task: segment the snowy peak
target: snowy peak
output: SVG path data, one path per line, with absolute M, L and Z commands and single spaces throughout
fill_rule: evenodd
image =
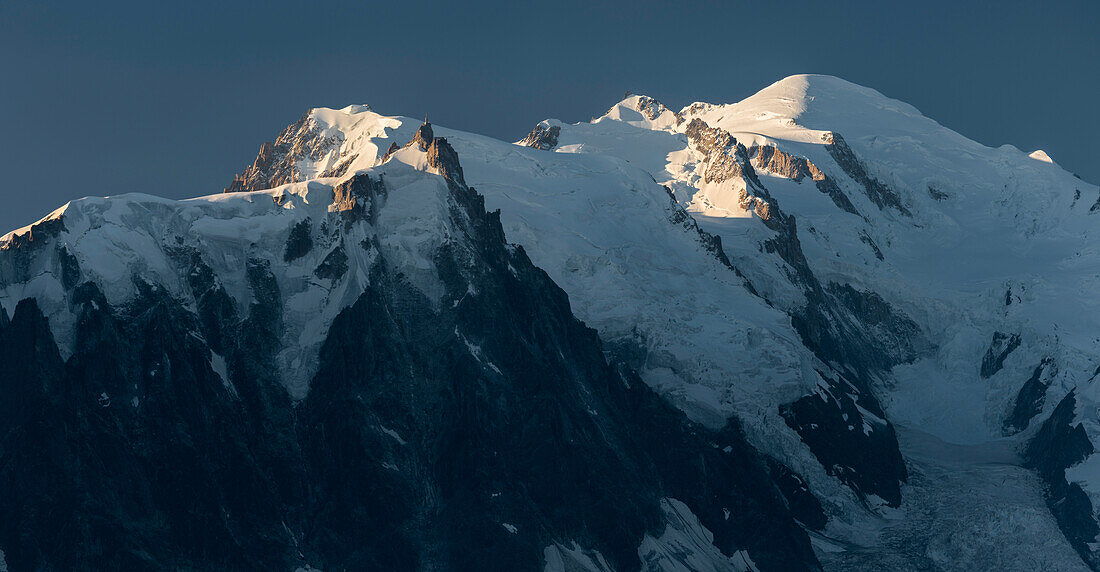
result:
M 696 102 L 680 112 L 687 119 L 698 117 L 716 126 L 735 132 L 762 133 L 780 129 L 778 135 L 788 135 L 793 139 L 813 142 L 820 138 L 812 133 L 803 133 L 798 137 L 798 132 L 835 130 L 845 132 L 851 131 L 852 123 L 865 124 L 870 123 L 879 128 L 897 122 L 901 118 L 922 118 L 921 114 L 910 105 L 889 98 L 875 90 L 861 86 L 836 77 L 824 75 L 794 75 L 774 83 L 738 103 L 721 105 Z
M 458 155 L 445 139 L 433 137 L 430 125 L 422 125 L 395 159 L 366 169 L 352 169 L 343 177 L 317 177 L 307 181 L 279 184 L 281 174 L 251 170 L 252 183 L 263 190 L 221 194 L 180 201 L 139 194 L 76 199 L 36 223 L 0 237 L 0 306 L 10 311 L 20 299 L 34 297 L 52 325 L 64 356 L 73 348 L 77 316 L 68 300 L 74 287 L 83 282 L 94 282 L 112 305 L 125 306 L 141 293 L 142 284 L 156 285 L 176 299 L 200 306 L 204 295 L 195 289 L 195 275 L 207 276 L 225 295 L 225 308 L 244 316 L 256 295 L 250 280 L 253 265 L 267 267 L 282 309 L 279 332 L 282 349 L 275 358 L 282 381 L 293 398 L 304 398 L 315 367 L 321 337 L 335 316 L 360 296 L 376 261 L 382 258 L 433 302 L 443 291 L 434 262 L 438 250 L 446 243 L 453 250 L 467 236 L 472 215 L 454 216 L 459 211 L 474 213 L 483 207 L 482 199 L 466 186 Z M 338 141 L 346 151 L 349 141 L 363 143 L 375 127 L 398 123 L 367 112 L 345 132 L 335 130 L 349 114 L 315 109 L 281 135 L 277 143 L 262 147 L 271 159 L 272 149 L 290 149 L 275 165 L 294 166 L 298 177 L 313 167 L 305 160 L 321 149 L 323 160 L 337 151 L 324 148 L 324 141 Z M 377 162 L 373 155 L 364 158 L 368 164 Z M 399 200 L 386 200 L 393 193 Z
M 1050 164 L 1055 164 L 1052 158 L 1042 149 L 1038 149 L 1029 154 L 1028 156 L 1033 159 Z
M 388 131 L 395 129 L 403 123 L 399 120 L 378 115 L 365 105 L 351 105 L 341 109 L 313 108 L 281 132 L 274 142 L 264 142 L 254 163 L 237 176 L 224 192 L 246 192 L 269 189 L 284 184 L 305 181 L 317 178 L 341 177 L 356 168 L 368 168 L 376 164 L 379 151 L 380 139 L 385 139 Z
M 602 117 L 598 118 L 593 122 L 608 120 L 620 121 L 638 127 L 653 129 L 673 129 L 683 123 L 683 119 L 676 113 L 670 110 L 656 99 L 643 95 L 636 95 L 628 93 L 624 99 L 610 108 Z

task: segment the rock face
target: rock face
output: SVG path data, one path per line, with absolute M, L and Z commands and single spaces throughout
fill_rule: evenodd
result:
M 288 183 L 302 181 L 304 176 L 297 162 L 303 159 L 318 161 L 334 149 L 339 148 L 343 140 L 341 136 L 331 134 L 314 120 L 310 113 L 306 113 L 296 122 L 288 127 L 272 142 L 262 144 L 254 163 L 236 176 L 224 192 L 248 192 L 267 189 Z M 326 176 L 343 176 L 355 156 L 341 158 L 331 169 L 322 174 Z
M 1093 515 L 1093 506 L 1089 497 L 1076 482 L 1067 482 L 1066 469 L 1080 462 L 1093 453 L 1094 449 L 1081 424 L 1073 424 L 1076 399 L 1074 392 L 1070 392 L 1058 405 L 1025 449 L 1026 464 L 1037 471 L 1047 485 L 1046 500 L 1062 531 L 1087 564 L 1094 569 L 1100 568 L 1100 556 L 1092 544 L 1100 529 Z
M 334 189 L 334 201 L 332 207 L 334 211 L 344 213 L 343 219 L 347 225 L 362 220 L 372 221 L 376 218 L 378 205 L 386 195 L 386 188 L 381 178 L 373 178 L 368 174 L 360 174 L 340 183 Z
M 748 152 L 756 168 L 789 178 L 800 183 L 806 176 L 813 180 L 819 191 L 829 196 L 836 206 L 847 212 L 858 215 L 858 211 L 836 183 L 825 173 L 814 164 L 802 157 L 795 157 L 771 145 L 754 145 Z
M 1005 359 L 1016 349 L 1020 346 L 1021 340 L 1020 336 L 1016 334 L 1008 334 L 1001 332 L 995 332 L 989 347 L 981 362 L 980 374 L 982 378 L 989 378 L 995 374 L 1003 368 Z
M 1003 430 L 1005 435 L 1011 435 L 1019 432 L 1027 428 L 1033 418 L 1041 412 L 1051 377 L 1057 374 L 1057 368 L 1051 358 L 1044 358 L 1021 388 L 1014 401 L 1011 412 L 1005 418 L 1003 422 Z
M 636 109 L 644 115 L 648 120 L 656 120 L 663 114 L 667 112 L 673 115 L 677 125 L 685 121 L 680 114 L 670 110 L 657 100 L 647 96 L 638 96 L 636 104 Z
M 723 560 L 740 553 L 764 569 L 811 570 L 819 567 L 808 539 L 791 514 L 818 527 L 818 512 L 792 473 L 770 465 L 746 441 L 735 419 L 718 431 L 698 426 L 657 395 L 627 367 L 606 361 L 598 335 L 573 317 L 567 297 L 518 247 L 506 244 L 498 213 L 485 213 L 482 196 L 465 184 L 458 156 L 446 141 L 433 137 L 426 145 L 424 162 L 444 180 L 443 211 L 454 234 L 430 254 L 439 289 L 429 295 L 410 278 L 411 266 L 381 236 L 394 196 L 413 201 L 407 188 L 388 189 L 381 174 L 361 173 L 332 191 L 333 202 L 323 222 L 291 221 L 285 257 L 292 263 L 321 255 L 304 246 L 310 232 L 338 232 L 339 240 L 313 273 L 325 280 L 349 285 L 349 247 L 376 251 L 362 290 L 328 327 L 307 396 L 295 401 L 273 367 L 293 303 L 274 273 L 275 261 L 253 248 L 244 265 L 247 302 L 240 311 L 200 247 L 172 246 L 171 255 L 185 279 L 188 301 L 135 276 L 136 295 L 123 305 L 112 304 L 93 280 L 80 283 L 66 296 L 78 319 L 70 356 L 63 358 L 46 317 L 32 297 L 20 302 L 10 320 L 0 309 L 0 388 L 6 398 L 0 404 L 0 489 L 0 547 L 11 569 L 390 569 L 537 569 L 549 547 L 580 546 L 618 570 L 638 569 L 645 554 L 666 539 L 669 506 L 677 506 L 712 535 L 710 549 Z M 401 180 L 434 185 L 436 174 L 400 172 Z
M 825 147 L 828 152 L 846 174 L 862 186 L 868 198 L 881 209 L 891 208 L 906 216 L 913 215 L 903 203 L 899 195 L 867 172 L 866 168 L 839 133 L 829 133 L 824 136 Z
M 285 262 L 290 262 L 299 258 L 307 254 L 313 247 L 312 236 L 311 238 L 312 228 L 311 222 L 308 218 L 293 226 L 285 249 L 283 258 Z
M 550 150 L 557 146 L 561 128 L 556 125 L 551 126 L 540 123 L 533 128 L 531 132 L 520 141 L 521 145 L 542 150 Z

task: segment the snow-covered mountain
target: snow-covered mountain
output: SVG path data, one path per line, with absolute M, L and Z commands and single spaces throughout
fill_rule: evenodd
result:
M 222 194 L 176 202 L 143 195 L 82 199 L 0 239 L 0 332 L 10 369 L 0 376 L 7 402 L 0 437 L 1 513 L 21 515 L 0 524 L 0 549 L 12 567 L 261 567 L 606 570 L 1097 569 L 1098 434 L 1099 324 L 1090 292 L 1100 273 L 1093 223 L 1100 218 L 1100 189 L 1063 171 L 1044 153 L 985 147 L 872 90 L 827 76 L 793 76 L 733 105 L 694 103 L 676 113 L 650 97 L 631 95 L 588 124 L 545 120 L 517 144 L 376 113 L 366 106 L 311 110 L 281 133 Z

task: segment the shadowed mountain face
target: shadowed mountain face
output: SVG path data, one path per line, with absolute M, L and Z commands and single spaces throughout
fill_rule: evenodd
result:
M 173 256 L 191 294 L 185 301 L 160 284 L 137 282 L 126 305 L 112 305 L 94 282 L 84 280 L 65 294 L 75 318 L 71 355 L 62 357 L 43 311 L 32 297 L 21 301 L 0 329 L 3 403 L 0 496 L 0 544 L 10 569 L 290 569 L 306 565 L 322 569 L 533 569 L 541 567 L 547 550 L 577 546 L 615 569 L 637 569 L 643 538 L 660 538 L 668 523 L 663 498 L 678 499 L 713 535 L 715 555 L 745 553 L 760 566 L 792 570 L 818 567 L 806 535 L 795 522 L 761 455 L 747 443 L 734 420 L 718 431 L 698 426 L 655 394 L 627 366 L 608 364 L 596 333 L 574 318 L 565 294 L 519 248 L 506 244 L 497 214 L 486 214 L 481 196 L 464 184 L 456 155 L 443 139 L 433 139 L 422 154 L 436 174 L 420 173 L 409 184 L 436 184 L 453 235 L 432 252 L 433 299 L 414 285 L 371 226 L 407 188 L 389 186 L 386 173 L 357 175 L 336 197 L 364 208 L 332 209 L 322 223 L 331 233 L 316 241 L 375 253 L 362 292 L 336 315 L 325 334 L 307 397 L 294 402 L 274 369 L 288 301 L 271 268 L 279 263 L 253 250 L 245 274 L 251 302 L 239 312 L 204 260 L 210 253 L 177 246 Z M 285 215 L 287 251 L 307 256 L 301 223 Z M 352 243 L 355 228 L 369 238 Z

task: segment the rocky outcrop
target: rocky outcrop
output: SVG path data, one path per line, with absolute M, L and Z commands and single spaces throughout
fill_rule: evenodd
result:
M 679 114 L 670 110 L 659 101 L 650 97 L 642 95 L 638 97 L 636 108 L 641 113 L 649 120 L 656 120 L 665 112 L 671 113 L 676 121 L 676 125 L 680 125 L 685 119 Z
M 864 166 L 839 133 L 826 133 L 823 137 L 825 148 L 830 155 L 846 174 L 862 187 L 866 195 L 875 205 L 884 210 L 891 208 L 906 216 L 912 216 L 898 194 L 877 179 L 870 175 Z
M 740 177 L 744 175 L 745 166 L 749 164 L 746 149 L 728 132 L 719 128 L 712 128 L 700 119 L 696 118 L 691 121 L 685 130 L 685 134 L 694 148 L 705 156 L 706 166 L 703 175 L 704 182 L 711 183 L 719 183 L 729 179 Z
M 45 249 L 51 248 L 55 239 L 66 230 L 63 214 L 57 213 L 26 228 L 9 234 L 6 241 L 0 243 L 0 271 L 5 275 L 13 277 L 13 281 L 23 282 L 30 280 L 35 271 L 32 271 L 32 265 Z M 54 250 L 55 263 L 59 268 L 63 280 L 71 279 L 74 272 L 80 272 L 75 260 L 63 260 L 68 252 L 57 246 Z
M 6 242 L 0 245 L 0 250 L 30 249 L 39 244 L 44 244 L 49 240 L 58 236 L 65 228 L 63 215 L 55 215 L 35 223 L 22 232 L 16 232 L 11 234 Z
M 907 473 L 903 459 L 898 448 L 896 435 L 892 425 L 886 422 L 876 400 L 869 394 L 842 377 L 834 378 L 819 371 L 824 386 L 817 391 L 781 408 L 780 412 L 787 424 L 797 432 L 829 474 L 834 475 L 861 496 L 875 495 L 881 498 L 890 506 L 897 507 L 901 502 L 900 483 L 907 481 Z
M 66 290 L 70 290 L 76 287 L 82 277 L 82 273 L 79 262 L 75 256 L 71 253 L 66 246 L 58 244 L 56 257 L 58 266 L 58 272 L 63 286 Z
M 343 135 L 338 133 L 333 136 L 316 124 L 308 111 L 296 122 L 285 129 L 274 142 L 266 142 L 262 145 L 255 161 L 242 173 L 236 176 L 224 192 L 248 192 L 273 188 L 285 184 L 302 180 L 302 175 L 297 162 L 302 159 L 318 161 L 343 143 Z M 345 172 L 353 158 L 344 158 L 325 176 L 340 176 Z
M 809 529 L 819 531 L 824 530 L 827 523 L 827 517 L 819 501 L 809 488 L 804 479 L 785 465 L 774 458 L 768 457 L 767 464 L 771 478 L 782 493 L 792 513 L 797 520 Z
M 885 260 L 884 254 L 872 238 L 864 231 L 860 229 L 859 235 L 859 239 L 870 248 L 878 260 Z
M 390 146 L 387 149 L 382 158 L 381 162 L 384 163 L 389 160 L 389 159 L 394 153 L 400 149 L 396 142 L 391 142 Z
M 808 159 L 791 155 L 771 145 L 754 145 L 749 151 L 749 155 L 757 169 L 765 171 L 800 182 L 807 177 L 812 179 L 819 191 L 829 196 L 836 206 L 845 211 L 859 216 L 858 212 L 848 198 L 831 178 Z
M 696 235 L 703 248 L 744 281 L 746 289 L 753 294 L 759 296 L 755 288 L 743 273 L 732 264 L 722 246 L 721 236 L 707 232 L 700 227 L 697 222 L 678 201 L 670 188 L 666 186 L 664 188 L 669 198 L 669 215 L 668 220 L 673 224 L 682 226 L 688 232 Z
M 434 138 L 427 147 L 427 164 L 450 183 L 458 184 L 461 189 L 466 186 L 462 168 L 459 162 L 457 153 L 450 145 L 445 138 Z
M 419 126 L 414 135 L 412 140 L 405 146 L 407 147 L 414 146 L 422 151 L 427 151 L 429 147 L 434 139 L 434 134 L 430 123 L 426 122 Z
M 991 377 L 1003 368 L 1005 358 L 1021 345 L 1021 337 L 1017 334 L 1008 334 L 1001 332 L 994 332 L 991 343 L 981 362 L 980 374 L 983 379 Z
M 875 364 L 876 368 L 885 371 L 899 364 L 909 363 L 932 348 L 932 344 L 925 338 L 919 326 L 899 309 L 887 302 L 875 292 L 859 290 L 848 284 L 830 283 L 827 288 L 828 292 L 845 309 L 850 313 L 852 323 L 857 324 L 875 340 L 875 357 L 868 355 L 865 359 L 852 361 L 865 363 L 878 360 Z
M 381 204 L 386 195 L 386 188 L 382 177 L 373 178 L 367 173 L 358 174 L 334 187 L 334 201 L 330 208 L 333 212 L 341 213 L 345 223 L 349 225 L 362 220 L 374 221 Z
M 793 156 L 771 145 L 754 145 L 749 151 L 749 155 L 752 159 L 756 169 L 765 171 L 800 182 L 807 177 L 817 180 L 825 178 L 825 174 L 805 158 Z
M 291 262 L 309 253 L 313 247 L 311 220 L 307 218 L 293 226 L 289 235 L 287 241 L 284 251 L 283 260 L 286 262 Z
M 348 269 L 348 257 L 341 244 L 328 254 L 314 270 L 314 275 L 319 278 L 337 281 L 345 275 Z
M 741 144 L 728 132 L 719 128 L 712 128 L 697 117 L 689 123 L 685 131 L 691 145 L 704 156 L 705 167 L 702 180 L 707 183 L 718 183 L 737 178 L 745 180 L 746 186 L 740 191 L 739 204 L 745 210 L 755 212 L 771 228 L 775 228 L 784 222 L 769 222 L 772 216 L 772 199 L 759 181 L 752 167 L 746 148 Z
M 223 192 L 247 192 L 267 188 L 271 175 L 275 145 L 271 142 L 263 142 L 254 163 L 242 173 L 235 176 L 230 186 L 226 188 Z
M 946 200 L 950 198 L 949 194 L 943 191 L 934 185 L 930 185 L 927 187 L 927 191 L 930 197 L 938 201 L 942 201 Z
M 1002 425 L 1003 434 L 1007 436 L 1015 434 L 1027 428 L 1033 418 L 1041 412 L 1051 377 L 1057 374 L 1057 368 L 1051 358 L 1044 358 L 1018 392 L 1011 410 L 1005 418 Z
M 212 350 L 220 355 L 226 356 L 232 344 L 233 338 L 237 335 L 236 328 L 239 321 L 236 306 L 220 279 L 197 248 L 179 247 L 168 252 L 185 272 L 190 293 L 195 302 L 199 330 Z
M 1073 425 L 1076 400 L 1075 394 L 1071 391 L 1058 405 L 1024 450 L 1025 465 L 1038 473 L 1047 485 L 1045 496 L 1048 505 L 1063 533 L 1077 552 L 1094 571 L 1100 569 L 1100 555 L 1094 549 L 1094 540 L 1100 532 L 1100 528 L 1093 514 L 1093 507 L 1089 497 L 1078 484 L 1068 482 L 1065 473 L 1066 469 L 1080 462 L 1093 453 L 1094 449 L 1081 424 Z
M 531 132 L 520 141 L 520 145 L 547 151 L 552 149 L 557 146 L 561 129 L 558 125 L 550 126 L 543 123 L 539 123 L 533 128 Z

